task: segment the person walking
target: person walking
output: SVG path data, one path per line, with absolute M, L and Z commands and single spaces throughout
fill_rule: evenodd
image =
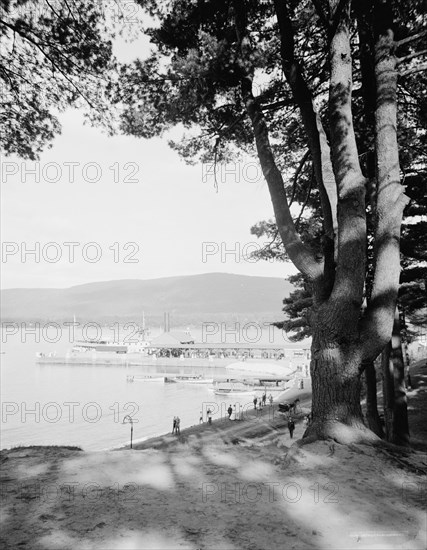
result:
M 273 397 L 271 393 L 270 392 L 269 398 L 270 408 L 273 404 Z
M 228 414 L 229 421 L 231 418 L 231 416 L 233 412 L 233 408 L 232 408 L 231 404 L 230 404 L 227 410 Z
M 176 433 L 177 435 L 180 434 L 180 419 L 177 415 L 176 420 Z
M 288 429 L 290 434 L 290 438 L 293 438 L 293 433 L 295 428 L 295 424 L 291 416 L 288 421 Z
M 176 431 L 176 422 L 177 418 L 175 415 L 173 418 L 173 428 L 172 433 L 173 435 Z
M 254 407 L 254 408 L 256 411 L 258 399 L 256 398 L 258 397 L 254 397 L 253 401 Z
M 263 393 L 262 398 L 263 406 L 265 406 L 267 397 L 266 394 L 266 392 L 264 392 L 264 395 Z

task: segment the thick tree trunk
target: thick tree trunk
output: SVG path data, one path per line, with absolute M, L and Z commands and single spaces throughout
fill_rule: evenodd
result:
M 368 426 L 375 434 L 382 438 L 384 437 L 384 434 L 377 406 L 377 388 L 376 371 L 374 362 L 370 361 L 370 362 L 365 363 L 365 368 L 366 394 L 366 418 Z
M 374 440 L 378 437 L 364 426 L 360 400 L 361 381 L 360 377 L 361 347 L 357 342 L 352 344 L 346 343 L 330 342 L 323 340 L 321 335 L 316 334 L 316 326 L 313 338 L 311 367 L 312 389 L 312 405 L 313 423 L 307 431 L 306 435 L 321 438 L 332 438 L 341 443 L 352 443 L 360 441 Z

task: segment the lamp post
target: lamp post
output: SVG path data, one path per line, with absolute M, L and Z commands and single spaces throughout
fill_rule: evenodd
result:
M 123 419 L 123 424 L 130 423 L 131 425 L 131 438 L 130 447 L 132 450 L 133 446 L 133 420 L 131 416 L 130 415 L 126 415 Z

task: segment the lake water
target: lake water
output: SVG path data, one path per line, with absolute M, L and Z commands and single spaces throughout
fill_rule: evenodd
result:
M 36 365 L 35 353 L 41 351 L 46 353 L 54 351 L 60 356 L 72 347 L 68 335 L 64 333 L 58 342 L 50 343 L 36 332 L 39 342 L 35 341 L 36 337 L 28 332 L 24 334 L 20 331 L 12 335 L 2 330 L 1 381 L 2 414 L 1 419 L 1 448 L 22 445 L 77 445 L 86 450 L 99 450 L 127 444 L 130 438 L 130 424 L 123 424 L 123 418 L 129 414 L 134 420 L 134 442 L 171 431 L 173 415 L 180 415 L 182 429 L 198 423 L 201 410 L 206 411 L 208 407 L 215 411 L 214 418 L 223 417 L 230 402 L 210 392 L 206 386 L 199 385 L 128 382 L 127 375 L 143 374 L 141 367 Z M 261 336 L 260 342 L 286 344 L 280 331 L 276 330 L 273 337 L 270 330 Z M 232 398 L 232 404 L 250 407 L 252 403 L 252 396 Z M 201 341 L 197 330 L 191 330 L 197 341 Z

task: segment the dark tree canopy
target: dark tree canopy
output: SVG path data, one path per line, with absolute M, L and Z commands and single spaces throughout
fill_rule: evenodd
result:
M 60 1 L 3 0 L 1 4 L 0 23 L 1 51 L 0 74 L 1 94 L 0 103 L 1 111 L 0 120 L 1 130 L 0 145 L 6 154 L 16 154 L 23 158 L 34 159 L 47 147 L 61 130 L 57 114 L 70 106 L 85 107 L 92 122 L 112 125 L 106 100 L 116 68 L 112 50 L 113 34 L 107 24 L 105 6 L 102 2 L 79 0 Z

